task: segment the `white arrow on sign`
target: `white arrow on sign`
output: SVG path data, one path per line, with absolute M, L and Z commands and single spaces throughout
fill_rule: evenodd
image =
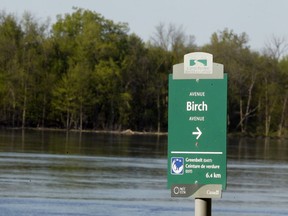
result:
M 196 139 L 198 140 L 199 138 L 202 134 L 201 130 L 197 127 L 196 126 L 197 131 L 191 133 L 194 135 L 197 135 Z

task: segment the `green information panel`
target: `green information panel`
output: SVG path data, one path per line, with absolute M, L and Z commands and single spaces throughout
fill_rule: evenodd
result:
M 169 76 L 168 139 L 168 186 L 171 190 L 171 196 L 180 197 L 188 197 L 217 198 L 221 197 L 221 193 L 226 187 L 226 130 L 227 122 L 226 118 L 227 114 L 227 76 L 225 73 L 223 79 L 173 79 L 172 75 Z

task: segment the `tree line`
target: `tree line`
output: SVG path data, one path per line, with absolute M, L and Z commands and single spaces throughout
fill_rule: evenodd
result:
M 55 23 L 50 25 L 48 21 L 41 23 L 28 13 L 24 13 L 20 20 L 15 16 L 4 11 L 0 12 L 0 126 L 5 127 L 43 127 L 74 129 L 109 130 L 167 131 L 168 117 L 168 74 L 172 73 L 172 66 L 183 61 L 184 54 L 197 51 L 202 51 L 212 53 L 215 62 L 224 64 L 224 69 L 228 76 L 228 131 L 261 135 L 272 135 L 283 136 L 287 135 L 288 68 L 288 59 L 284 54 L 286 44 L 284 39 L 274 37 L 262 53 L 251 50 L 248 44 L 248 37 L 247 33 L 235 34 L 233 30 L 225 29 L 212 34 L 210 43 L 202 46 L 197 46 L 193 36 L 187 35 L 181 26 L 159 24 L 155 29 L 155 33 L 148 42 L 144 42 L 140 37 L 133 33 L 129 33 L 129 27 L 127 23 L 116 23 L 93 11 L 76 8 L 71 14 L 58 15 Z

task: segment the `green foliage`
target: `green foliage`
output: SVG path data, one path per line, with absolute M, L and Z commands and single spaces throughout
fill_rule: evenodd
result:
M 168 122 L 167 115 L 168 74 L 172 72 L 172 65 L 183 61 L 183 54 L 200 50 L 212 53 L 215 61 L 224 64 L 225 70 L 229 75 L 228 109 L 229 131 L 266 135 L 276 134 L 280 136 L 287 136 L 288 126 L 288 58 L 284 56 L 280 59 L 266 53 L 260 54 L 249 49 L 248 42 L 248 37 L 245 33 L 237 34 L 231 30 L 227 29 L 212 34 L 210 43 L 202 47 L 196 47 L 193 36 L 187 36 L 182 28 L 171 24 L 167 26 L 161 24 L 156 27 L 156 33 L 151 41 L 145 43 L 135 34 L 129 34 L 129 29 L 127 23 L 116 23 L 90 10 L 75 8 L 73 13 L 57 16 L 57 21 L 49 28 L 48 23 L 38 23 L 31 14 L 25 13 L 19 22 L 15 16 L 1 12 L 0 20 L 0 125 L 12 127 L 53 127 L 85 129 L 122 130 L 128 129 L 144 131 L 166 131 Z M 276 50 L 269 49 L 270 53 L 281 53 Z

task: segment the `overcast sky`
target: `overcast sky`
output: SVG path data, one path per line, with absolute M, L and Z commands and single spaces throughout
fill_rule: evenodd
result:
M 171 23 L 177 26 L 182 26 L 187 35 L 194 35 L 196 38 L 196 44 L 200 46 L 210 42 L 210 36 L 215 32 L 223 30 L 226 28 L 232 29 L 237 34 L 244 32 L 249 36 L 249 44 L 252 49 L 260 51 L 273 36 L 286 38 L 288 35 L 288 0 L 177 0 L 115 0 L 0 0 L 0 8 L 8 13 L 12 13 L 20 17 L 24 11 L 29 11 L 40 20 L 45 21 L 49 16 L 54 24 L 56 15 L 73 12 L 73 6 L 91 10 L 101 14 L 107 19 L 110 19 L 116 22 L 128 22 L 130 29 L 130 33 L 134 32 L 145 41 L 149 40 L 155 32 L 155 27 L 161 23 L 167 24 Z

